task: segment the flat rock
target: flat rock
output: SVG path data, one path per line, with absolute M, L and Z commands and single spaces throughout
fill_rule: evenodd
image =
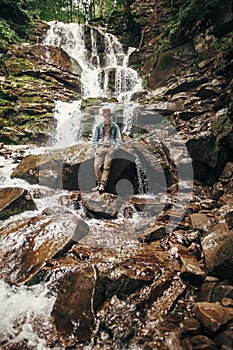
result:
M 100 194 L 97 192 L 93 192 L 95 193 L 88 193 L 83 195 L 82 198 L 82 203 L 88 215 L 93 217 L 100 218 L 105 218 L 109 219 L 112 218 L 116 218 L 119 211 L 123 203 L 123 199 L 118 196 L 116 196 L 106 193 Z
M 36 274 L 46 263 L 50 259 L 72 239 L 76 242 L 83 236 L 87 234 L 88 225 L 82 220 L 73 215 L 67 214 L 62 215 L 44 216 L 33 217 L 29 219 L 11 222 L 6 225 L 1 227 L 0 232 L 1 251 L 0 258 L 1 277 L 8 282 L 18 285 L 24 284 L 26 282 Z M 83 228 L 81 233 L 79 227 Z
M 233 309 L 231 308 L 224 307 L 216 303 L 200 302 L 199 302 L 194 305 L 194 311 L 198 320 L 210 331 L 214 333 L 219 330 L 227 323 L 232 320 L 233 320 Z
M 190 215 L 190 222 L 193 229 L 205 230 L 209 222 L 209 219 L 207 215 L 206 214 L 196 213 L 195 213 Z

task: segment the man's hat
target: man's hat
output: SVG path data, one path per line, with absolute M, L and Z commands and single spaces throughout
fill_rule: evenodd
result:
M 107 114 L 111 114 L 111 109 L 107 108 L 106 108 L 104 109 L 103 110 L 103 115 Z

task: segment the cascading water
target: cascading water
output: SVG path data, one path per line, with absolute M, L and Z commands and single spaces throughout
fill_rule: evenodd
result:
M 81 70 L 81 76 L 82 94 L 84 99 L 90 97 L 95 98 L 102 97 L 106 98 L 115 97 L 119 102 L 115 103 L 111 102 L 108 106 L 112 109 L 113 114 L 120 109 L 123 123 L 123 133 L 129 135 L 132 129 L 134 121 L 134 112 L 137 104 L 131 101 L 131 97 L 135 92 L 142 91 L 142 81 L 137 72 L 128 66 L 130 54 L 136 49 L 129 47 L 125 55 L 122 45 L 114 35 L 107 33 L 103 28 L 91 27 L 75 23 L 65 24 L 61 22 L 54 21 L 50 23 L 50 28 L 44 41 L 44 45 L 50 45 L 59 47 L 68 53 L 69 56 L 76 60 Z M 57 126 L 53 141 L 53 146 L 59 148 L 71 146 L 81 140 L 82 136 L 82 120 L 83 114 L 80 108 L 82 101 L 76 101 L 72 103 L 68 103 L 57 101 L 54 113 L 54 116 L 57 121 Z M 96 116 L 96 123 L 100 121 L 101 110 Z M 100 49 L 98 45 L 100 41 L 103 45 L 104 49 Z
M 116 37 L 99 28 L 89 28 L 91 41 L 89 51 L 85 42 L 85 34 L 84 30 L 89 27 L 84 25 L 71 23 L 72 24 L 66 24 L 59 22 L 50 22 L 50 28 L 44 43 L 46 45 L 58 46 L 68 53 L 68 55 L 77 61 L 81 68 L 81 78 L 83 94 L 83 98 L 92 97 L 115 97 L 122 102 L 129 102 L 131 95 L 135 92 L 142 90 L 142 82 L 136 71 L 128 67 L 128 63 L 130 55 L 135 49 L 130 47 L 125 55 L 122 46 Z M 100 36 L 104 44 L 104 51 L 100 54 L 98 51 L 97 36 Z M 101 60 L 101 54 L 104 56 Z M 111 81 L 111 89 L 110 86 L 110 79 Z
M 76 24 L 65 24 L 53 21 L 43 45 L 55 45 L 66 51 L 72 58 L 76 60 L 81 70 L 82 98 L 95 97 L 115 97 L 120 103 L 113 103 L 109 105 L 113 112 L 118 108 L 122 114 L 124 134 L 129 134 L 133 124 L 133 112 L 136 105 L 130 99 L 133 93 L 142 90 L 141 80 L 138 76 L 136 71 L 128 67 L 129 58 L 134 49 L 130 47 L 126 54 L 117 38 L 101 29 L 97 28 L 89 28 L 91 41 L 88 52 L 85 41 L 84 26 Z M 25 342 L 35 350 L 48 350 L 45 339 L 41 334 L 34 332 L 33 323 L 39 320 L 49 328 L 50 320 L 50 314 L 54 299 L 47 296 L 46 283 L 31 288 L 23 287 L 12 288 L 1 281 L 0 288 L 2 308 L 5 318 L 0 327 L 0 337 L 9 347 L 12 342 Z M 49 149 L 70 147 L 82 138 L 82 124 L 83 112 L 80 107 L 81 100 L 77 101 L 67 102 L 55 101 L 54 116 L 57 121 L 56 131 L 46 146 L 36 149 L 29 147 L 24 154 L 40 154 Z M 67 191 L 59 190 L 55 191 L 40 185 L 29 185 L 22 180 L 10 179 L 9 175 L 16 166 L 9 160 L 1 158 L 1 167 L 7 170 L 0 172 L 0 187 L 11 186 L 25 187 L 32 192 L 42 191 L 44 195 L 40 198 L 33 197 L 39 211 L 35 212 L 26 212 L 8 219 L 9 223 L 20 218 L 29 218 L 42 213 L 50 201 L 50 208 L 60 205 L 59 198 L 65 195 Z M 104 46 L 104 58 L 100 56 L 97 40 L 99 35 L 103 38 Z M 95 116 L 95 124 L 101 120 L 101 112 Z M 69 210 L 75 215 L 79 215 L 70 206 Z M 51 59 L 48 51 L 47 60 Z M 90 222 L 90 227 L 97 224 Z M 27 306 L 29 300 L 32 307 Z M 45 328 L 45 332 L 50 331 Z

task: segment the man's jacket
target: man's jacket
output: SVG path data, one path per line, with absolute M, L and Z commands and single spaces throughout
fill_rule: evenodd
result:
M 111 125 L 110 125 L 108 137 L 110 141 L 111 147 L 116 149 L 117 148 L 119 147 L 122 141 L 119 127 L 116 123 L 112 122 L 111 121 Z M 96 148 L 101 145 L 103 144 L 104 138 L 106 136 L 105 134 L 105 130 L 104 123 L 105 122 L 101 123 L 96 127 L 93 137 L 93 147 Z

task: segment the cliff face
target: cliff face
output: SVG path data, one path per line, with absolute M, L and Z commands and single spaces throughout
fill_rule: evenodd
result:
M 215 182 L 221 174 L 224 164 L 232 160 L 232 120 L 233 116 L 232 73 L 232 61 L 233 55 L 232 44 L 232 37 L 233 1 L 210 1 L 206 4 L 202 4 L 197 1 L 158 1 L 155 6 L 149 6 L 146 1 L 134 1 L 131 8 L 134 20 L 141 28 L 141 39 L 139 43 L 139 49 L 131 56 L 131 64 L 139 69 L 144 79 L 148 92 L 146 97 L 141 98 L 141 102 L 153 104 L 154 108 L 163 115 L 167 115 L 172 123 L 184 136 L 188 150 L 193 160 L 195 178 L 210 183 Z
M 232 43 L 233 4 L 231 0 L 225 0 L 222 2 L 216 0 L 210 1 L 206 4 L 203 4 L 198 1 L 171 1 L 159 0 L 154 6 L 145 1 L 135 0 L 131 6 L 131 12 L 135 23 L 140 26 L 141 32 L 141 38 L 139 44 L 138 61 L 137 63 L 142 65 L 142 71 L 146 76 L 149 88 L 154 89 L 164 84 L 165 81 L 174 74 L 185 74 L 191 70 L 196 71 L 205 64 L 205 65 L 211 61 L 213 69 L 218 69 L 232 68 L 230 61 L 233 58 Z M 229 71 L 225 70 L 229 79 Z M 213 63 L 212 57 L 216 58 Z M 134 61 L 136 64 L 136 57 Z

